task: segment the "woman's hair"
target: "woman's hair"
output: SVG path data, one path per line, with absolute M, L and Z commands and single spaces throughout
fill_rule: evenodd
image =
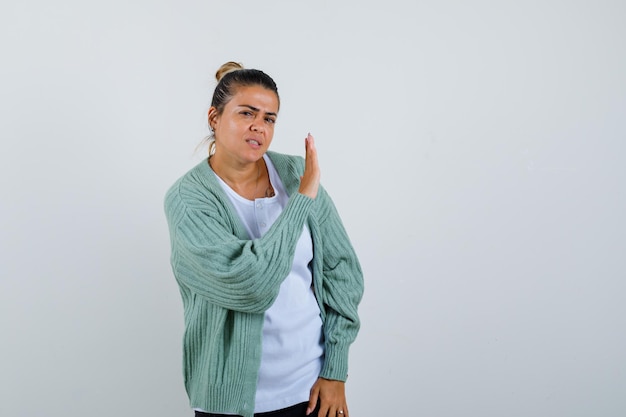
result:
M 248 86 L 260 86 L 275 93 L 280 107 L 280 99 L 276 84 L 272 78 L 262 71 L 255 69 L 246 69 L 240 63 L 229 61 L 222 65 L 217 71 L 215 75 L 218 83 L 214 91 L 211 106 L 217 108 L 217 114 L 221 115 L 226 105 L 236 93 L 238 88 Z M 205 139 L 209 144 L 209 155 L 213 154 L 215 150 L 215 139 L 212 131 L 211 135 Z
M 218 82 L 213 95 L 211 105 L 217 109 L 218 114 L 222 113 L 226 104 L 231 100 L 239 87 L 248 86 L 260 86 L 274 92 L 278 99 L 280 106 L 280 100 L 276 84 L 271 77 L 262 71 L 255 69 L 245 69 L 240 63 L 229 61 L 221 66 L 217 71 L 215 76 Z

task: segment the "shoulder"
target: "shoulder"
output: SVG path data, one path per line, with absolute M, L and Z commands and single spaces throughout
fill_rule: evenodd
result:
M 297 192 L 300 183 L 300 179 L 304 172 L 305 161 L 303 157 L 268 151 L 267 154 L 282 181 L 287 193 L 290 195 Z
M 276 152 L 272 151 L 267 151 L 268 156 L 276 168 L 280 172 L 288 172 L 299 173 L 303 172 L 305 163 L 304 158 L 300 156 L 281 153 Z
M 204 159 L 188 171 L 174 182 L 166 192 L 164 201 L 166 212 L 183 210 L 197 206 L 204 206 L 214 198 L 210 197 L 215 193 L 219 186 L 206 159 Z

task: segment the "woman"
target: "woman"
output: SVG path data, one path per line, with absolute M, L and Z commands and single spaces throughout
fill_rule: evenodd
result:
M 191 405 L 198 417 L 229 415 L 286 417 L 311 415 L 349 417 L 344 385 L 347 378 L 348 350 L 359 329 L 357 307 L 363 293 L 363 280 L 360 265 L 332 201 L 320 184 L 320 174 L 313 137 L 309 134 L 305 140 L 306 159 L 269 151 L 280 104 L 276 83 L 266 74 L 229 61 L 220 68 L 208 118 L 212 134 L 208 158 L 189 171 L 170 188 L 164 201 L 171 239 L 171 263 L 183 300 L 185 324 L 184 345 L 184 381 Z

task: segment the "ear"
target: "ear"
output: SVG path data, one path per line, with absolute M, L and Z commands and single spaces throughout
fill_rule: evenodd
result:
M 213 106 L 211 106 L 208 111 L 208 121 L 209 125 L 212 130 L 215 130 L 215 125 L 219 116 L 217 108 Z

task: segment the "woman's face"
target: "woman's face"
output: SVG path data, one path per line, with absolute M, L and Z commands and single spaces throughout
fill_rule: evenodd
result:
M 209 110 L 209 120 L 215 134 L 216 152 L 215 156 L 230 159 L 237 163 L 244 164 L 258 161 L 267 150 L 273 138 L 275 124 L 277 117 L 279 104 L 277 95 L 272 91 L 260 86 L 244 86 L 238 88 L 232 98 L 225 106 L 221 116 L 213 106 Z

